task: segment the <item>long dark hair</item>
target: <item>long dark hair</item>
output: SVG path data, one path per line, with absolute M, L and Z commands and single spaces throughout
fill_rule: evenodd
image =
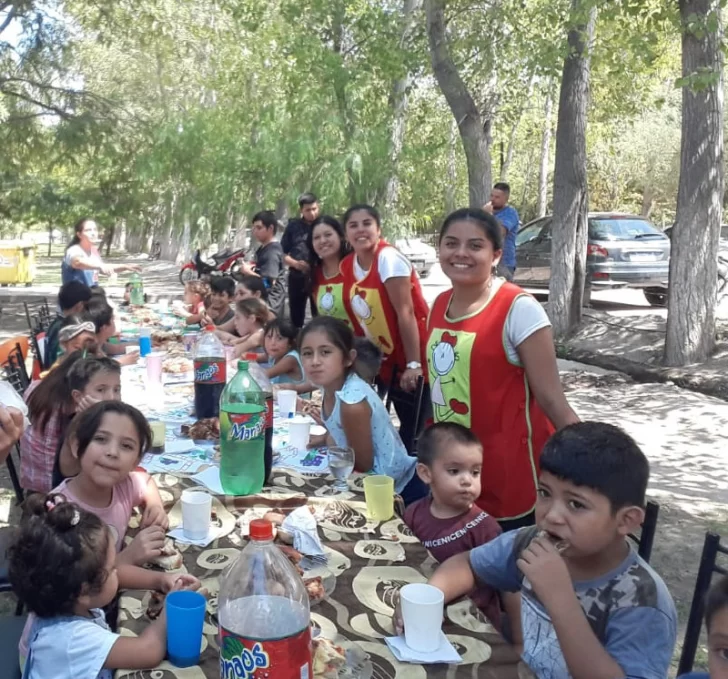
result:
M 307 238 L 307 243 L 310 254 L 309 263 L 312 269 L 321 266 L 322 262 L 321 258 L 316 254 L 313 245 L 313 237 L 315 228 L 320 224 L 324 224 L 329 226 L 336 232 L 340 239 L 339 259 L 341 260 L 352 251 L 351 247 L 346 238 L 344 228 L 340 222 L 331 216 L 326 215 L 322 215 L 315 220 L 311 226 Z
M 151 448 L 152 440 L 152 435 L 150 427 L 146 418 L 137 408 L 121 401 L 102 401 L 90 407 L 74 419 L 72 429 L 68 432 L 67 441 L 72 437 L 77 448 L 76 454 L 79 459 L 83 456 L 101 425 L 105 414 L 112 413 L 128 417 L 134 425 L 140 443 L 139 458 Z
M 29 416 L 34 428 L 40 430 L 44 428 L 52 414 L 58 410 L 64 413 L 74 405 L 71 388 L 67 376 L 78 361 L 85 360 L 88 354 L 86 350 L 79 350 L 67 355 L 55 369 L 51 370 L 48 374 L 33 390 L 27 398 L 27 404 L 29 412 Z
M 79 235 L 83 230 L 85 223 L 89 221 L 94 221 L 89 217 L 82 217 L 74 226 L 74 235 L 73 237 L 67 246 L 66 250 L 73 246 L 81 244 L 81 239 Z

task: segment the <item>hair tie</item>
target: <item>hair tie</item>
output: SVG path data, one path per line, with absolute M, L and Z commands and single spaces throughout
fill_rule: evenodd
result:
M 49 513 L 61 504 L 62 504 L 66 501 L 60 496 L 55 496 L 46 500 L 45 505 L 47 512 Z M 79 524 L 81 517 L 79 510 L 75 508 L 73 510 L 73 514 L 70 521 L 70 526 L 73 527 L 77 526 Z
M 53 510 L 57 505 L 57 503 L 52 499 L 47 499 L 45 503 L 46 510 L 49 512 Z

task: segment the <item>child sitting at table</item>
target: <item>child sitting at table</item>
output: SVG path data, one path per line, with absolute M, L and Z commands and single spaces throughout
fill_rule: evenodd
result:
M 183 317 L 185 320 L 186 325 L 196 325 L 201 323 L 206 312 L 205 303 L 210 291 L 208 284 L 199 280 L 194 280 L 186 282 L 184 289 L 183 306 L 173 308 L 174 313 Z
M 449 558 L 432 576 L 429 582 L 443 591 L 445 605 L 470 591 L 477 584 L 487 584 L 502 591 L 521 592 L 521 625 L 523 633 L 523 658 L 537 677 L 618 677 L 665 678 L 668 672 L 676 639 L 677 614 L 670 594 L 662 580 L 628 543 L 627 535 L 639 529 L 644 519 L 645 494 L 649 476 L 649 463 L 635 441 L 619 428 L 601 422 L 582 422 L 565 427 L 550 437 L 541 454 L 537 501 L 535 511 L 537 526 L 508 531 L 485 545 Z M 396 631 L 402 631 L 401 614 L 395 616 Z
M 415 473 L 416 458 L 410 457 L 381 400 L 375 391 L 353 371 L 356 356 L 353 331 L 343 322 L 333 317 L 321 316 L 309 321 L 300 334 L 300 350 L 306 377 L 324 391 L 321 415 L 323 423 L 336 446 L 351 446 L 355 450 L 356 471 L 388 475 L 394 479 L 395 492 L 401 495 L 405 506 L 427 495 L 427 487 Z M 326 441 L 312 437 L 311 445 L 321 445 Z
M 210 286 L 209 304 L 206 309 L 205 325 L 213 324 L 216 326 L 220 326 L 234 319 L 234 313 L 230 307 L 230 305 L 233 300 L 235 292 L 235 282 L 230 276 L 219 276 L 212 278 Z
M 84 311 L 87 303 L 91 297 L 91 290 L 86 284 L 76 280 L 72 280 L 61 286 L 58 296 L 58 306 L 60 311 L 50 325 L 46 333 L 45 354 L 45 364 L 50 366 L 56 361 L 61 352 L 59 341 L 59 333 L 65 319 L 71 316 L 76 316 Z
M 268 320 L 269 310 L 265 303 L 256 298 L 248 298 L 236 303 L 235 322 L 235 328 L 240 338 L 229 343 L 235 347 L 235 357 L 238 358 L 249 352 L 263 353 L 264 335 L 264 327 Z
M 134 365 L 138 360 L 139 354 L 135 352 L 127 354 L 123 344 L 110 342 L 111 338 L 117 336 L 117 332 L 114 309 L 104 298 L 92 298 L 87 304 L 87 309 L 83 317 L 85 321 L 93 323 L 96 331 L 96 342 L 104 354 L 113 356 L 121 365 Z
M 284 319 L 274 319 L 266 324 L 264 328 L 264 348 L 271 365 L 266 372 L 272 383 L 283 389 L 290 389 L 298 391 L 297 387 L 305 387 L 305 391 L 310 391 L 310 384 L 308 387 L 304 377 L 303 366 L 297 348 L 297 342 L 298 330 L 288 321 Z
M 405 511 L 404 520 L 413 533 L 440 564 L 452 556 L 489 542 L 502 533 L 498 522 L 473 503 L 480 496 L 483 455 L 482 444 L 470 430 L 457 423 L 440 422 L 426 429 L 420 436 L 417 443 L 417 475 L 430 487 L 430 495 L 410 505 Z M 470 596 L 494 626 L 500 630 L 501 613 L 498 596 L 492 588 L 484 586 L 470 592 Z
M 52 481 L 54 462 L 68 425 L 75 414 L 89 405 L 89 398 L 113 398 L 119 391 L 120 369 L 119 364 L 109 359 L 102 361 L 95 357 L 87 356 L 86 350 L 79 350 L 64 357 L 56 368 L 43 379 L 31 384 L 25 394 L 31 426 L 26 429 L 20 442 L 21 462 L 21 485 L 26 491 L 46 493 L 52 488 Z
M 111 632 L 101 609 L 117 596 L 123 576 L 123 567 L 117 571 L 115 539 L 107 525 L 95 514 L 65 500 L 61 495 L 34 495 L 25 502 L 19 530 L 9 549 L 9 579 L 15 592 L 31 612 L 20 648 L 20 660 L 25 679 L 65 679 L 92 678 L 111 679 L 114 669 L 153 669 L 164 659 L 166 652 L 166 618 L 164 612 L 137 637 L 126 637 Z M 199 588 L 199 581 L 191 575 L 156 573 L 158 587 L 163 592 Z
M 60 493 L 87 510 L 96 514 L 110 526 L 115 538 L 119 564 L 143 565 L 161 554 L 168 521 L 156 483 L 146 472 L 136 469 L 142 457 L 151 447 L 151 433 L 147 421 L 139 410 L 120 401 L 104 401 L 93 405 L 77 417 L 69 442 L 71 455 L 77 460 L 79 470 L 77 475 L 62 482 L 53 492 Z M 123 551 L 125 533 L 135 507 L 143 507 L 141 531 Z M 143 580 L 143 568 L 134 574 Z
M 705 603 L 705 621 L 708 639 L 708 662 L 710 673 L 694 672 L 678 676 L 678 679 L 726 679 L 728 673 L 728 577 L 723 577 L 715 582 L 711 587 L 707 595 Z

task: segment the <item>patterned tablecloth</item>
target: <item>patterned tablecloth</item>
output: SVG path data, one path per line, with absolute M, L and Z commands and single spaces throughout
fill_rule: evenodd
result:
M 534 676 L 468 599 L 447 607 L 444 631 L 464 660 L 460 665 L 433 665 L 421 666 L 397 662 L 384 643 L 384 637 L 392 635 L 391 617 L 394 594 L 406 583 L 425 581 L 437 564 L 398 517 L 380 524 L 367 519 L 360 478 L 355 475 L 350 482 L 351 493 L 333 497 L 325 495 L 332 477 L 305 476 L 293 471 L 275 469 L 270 487 L 254 497 L 215 497 L 214 504 L 218 522 L 228 532 L 204 549 L 189 545 L 179 545 L 184 557 L 183 570 L 197 576 L 211 593 L 204 628 L 203 651 L 199 667 L 179 669 L 165 661 L 154 671 L 117 671 L 117 677 L 200 679 L 219 677 L 217 628 L 212 615 L 216 612 L 219 575 L 247 542 L 235 522 L 240 517 L 255 518 L 272 508 L 291 509 L 309 503 L 314 504 L 328 560 L 325 568 L 336 577 L 331 580 L 333 589 L 323 601 L 311 607 L 312 622 L 327 638 L 355 643 L 370 656 L 371 668 L 363 677 L 417 679 L 429 677 L 500 679 L 526 679 Z M 127 591 L 121 597 L 120 630 L 123 635 L 138 635 L 148 623 L 146 609 L 150 596 L 148 592 Z M 155 475 L 169 513 L 172 527 L 181 523 L 180 496 L 183 489 L 192 485 L 189 480 L 169 475 Z M 133 520 L 130 536 L 136 532 Z M 320 566 L 311 575 L 320 574 Z

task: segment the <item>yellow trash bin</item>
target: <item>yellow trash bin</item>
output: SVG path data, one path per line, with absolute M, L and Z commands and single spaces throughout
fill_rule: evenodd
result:
M 0 241 L 0 286 L 24 284 L 28 286 L 32 285 L 35 275 L 35 260 L 36 244 L 14 241 Z

